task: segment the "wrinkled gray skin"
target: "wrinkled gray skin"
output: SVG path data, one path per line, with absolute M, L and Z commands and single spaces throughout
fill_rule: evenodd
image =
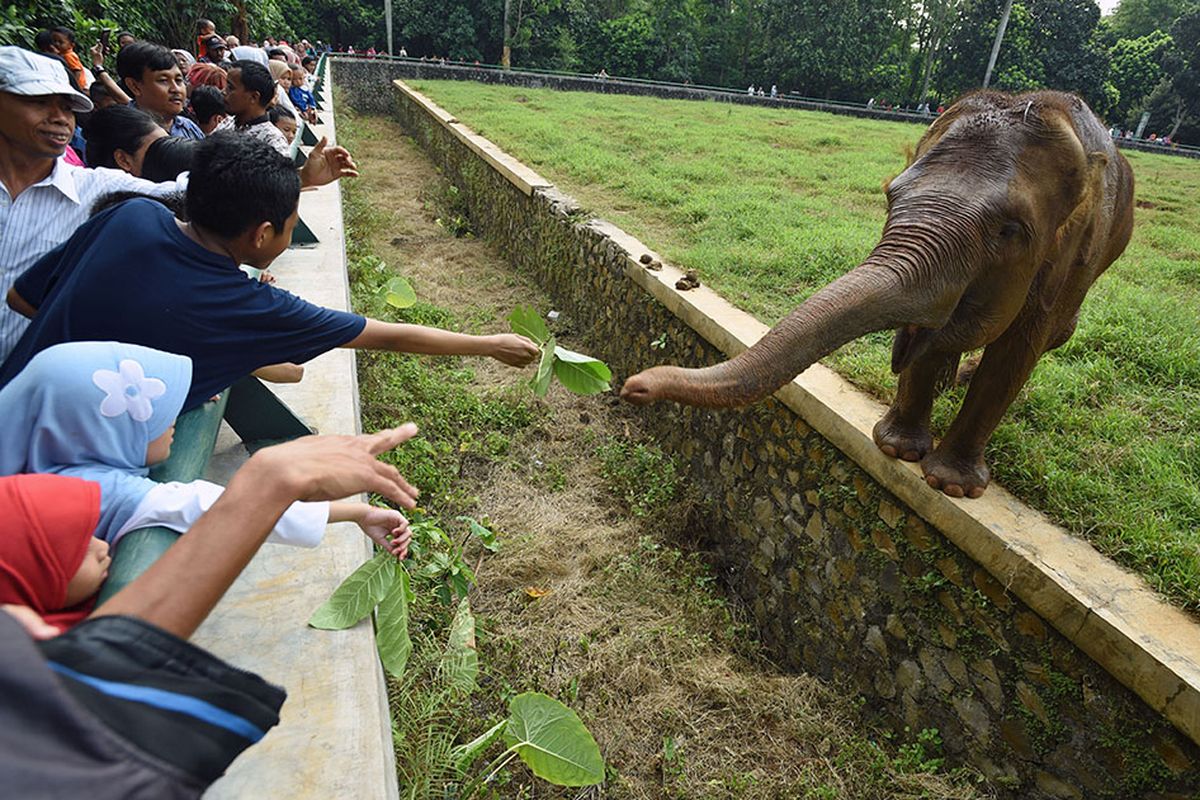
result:
M 990 480 L 983 449 L 1042 354 L 1064 343 L 1073 333 L 1082 299 L 1093 282 L 1123 251 L 1132 231 L 1133 175 L 1100 122 L 1078 97 L 1053 91 L 1013 95 L 986 91 L 965 96 L 929 127 L 920 141 L 911 164 L 887 186 L 888 214 L 881 240 L 862 264 L 815 294 L 748 350 L 728 362 L 706 368 L 653 367 L 626 380 L 621 397 L 638 405 L 665 399 L 696 406 L 727 407 L 751 404 L 773 393 L 809 365 L 851 340 L 874 331 L 896 329 L 891 368 L 900 375 L 896 400 L 874 429 L 874 440 L 885 454 L 920 463 L 929 486 L 956 497 L 980 497 Z M 931 409 L 940 382 L 953 375 L 962 352 L 985 348 L 959 414 L 935 449 L 929 428 Z

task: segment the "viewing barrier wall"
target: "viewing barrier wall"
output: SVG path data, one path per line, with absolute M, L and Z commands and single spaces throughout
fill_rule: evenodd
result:
M 744 92 L 640 80 L 500 69 L 492 67 L 426 62 L 414 59 L 358 58 L 341 56 L 338 61 L 355 64 L 355 71 L 372 73 L 381 84 L 396 79 L 457 80 L 532 88 L 646 96 L 670 99 L 717 102 L 815 111 L 862 118 L 927 125 L 935 118 L 931 115 L 913 112 L 867 108 L 862 104 L 790 96 L 770 97 L 751 96 Z M 1200 148 L 1183 146 L 1167 147 L 1140 140 L 1119 139 L 1114 141 L 1120 149 L 1200 159 Z M 355 99 L 357 107 L 382 113 L 390 102 L 386 95 L 377 93 Z
M 916 466 L 884 457 L 871 441 L 870 428 L 885 409 L 818 364 L 755 408 L 717 412 L 665 404 L 641 410 L 644 429 L 681 462 L 686 479 L 711 503 L 702 545 L 716 555 L 722 575 L 753 611 L 761 636 L 782 664 L 841 683 L 863 698 L 866 713 L 910 740 L 922 729 L 937 728 L 952 761 L 976 765 L 1005 798 L 1195 800 L 1200 782 L 1200 625 L 1157 598 L 1145 585 L 996 486 L 976 501 L 952 500 L 926 486 Z M 708 365 L 740 352 L 767 329 L 705 287 L 685 292 L 674 289 L 679 270 L 648 271 L 637 260 L 650 249 L 611 224 L 588 215 L 574 200 L 399 80 L 395 82 L 388 108 L 466 198 L 475 230 L 550 294 L 571 328 L 585 335 L 587 352 L 607 361 L 619 379 L 655 363 Z M 377 64 L 335 60 L 339 96 L 359 110 L 385 110 Z

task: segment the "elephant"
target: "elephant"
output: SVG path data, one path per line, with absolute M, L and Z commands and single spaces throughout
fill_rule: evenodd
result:
M 1029 377 L 1042 354 L 1064 344 L 1074 332 L 1081 304 L 1090 286 L 1123 252 L 1132 234 L 1133 174 L 1103 125 L 1078 96 L 1054 91 L 1012 94 L 984 89 L 961 97 L 924 132 L 904 171 L 884 185 L 888 211 L 881 238 L 864 261 L 798 306 L 750 348 L 726 362 L 698 369 L 658 365 L 626 379 L 620 396 L 635 405 L 670 400 L 693 406 L 723 408 L 750 405 L 768 396 L 819 359 L 853 339 L 875 331 L 895 330 L 890 369 L 899 376 L 896 399 L 872 430 L 875 443 L 887 456 L 919 462 L 928 485 L 953 497 L 979 498 L 991 479 L 983 451 L 1004 414 Z M 955 378 L 961 354 L 984 347 L 959 412 L 935 448 L 930 430 L 931 409 L 938 391 Z

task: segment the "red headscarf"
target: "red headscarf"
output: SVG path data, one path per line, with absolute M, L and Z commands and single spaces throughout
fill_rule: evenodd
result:
M 64 630 L 90 614 L 94 602 L 92 598 L 69 609 L 63 609 L 69 582 L 79 569 L 99 520 L 100 506 L 100 487 L 95 483 L 77 478 L 46 474 L 24 474 L 0 478 L 0 602 L 29 606 L 51 624 Z

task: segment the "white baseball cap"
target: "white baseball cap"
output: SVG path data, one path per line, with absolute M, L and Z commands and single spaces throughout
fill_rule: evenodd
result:
M 25 96 L 61 95 L 68 98 L 73 112 L 88 112 L 94 110 L 91 99 L 76 90 L 64 65 L 51 58 L 14 46 L 0 46 L 0 91 Z

